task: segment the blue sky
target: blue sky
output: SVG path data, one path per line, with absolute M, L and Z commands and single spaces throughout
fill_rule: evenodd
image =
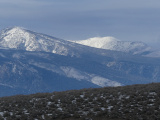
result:
M 45 33 L 57 37 L 65 39 L 77 40 L 86 39 L 92 37 L 97 37 L 112 36 L 118 39 L 126 41 L 142 41 L 147 43 L 153 46 L 154 44 L 157 48 L 160 43 L 160 1 L 158 0 L 113 0 L 0 0 L 0 29 L 7 28 L 5 27 L 20 26 L 38 32 Z

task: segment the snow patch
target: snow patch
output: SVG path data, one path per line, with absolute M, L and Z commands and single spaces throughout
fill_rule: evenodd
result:
M 122 86 L 122 84 L 118 83 L 118 82 L 107 79 L 100 76 L 95 75 L 97 74 L 92 74 L 84 72 L 69 66 L 57 66 L 52 64 L 33 62 L 31 60 L 30 64 L 34 65 L 41 68 L 52 71 L 53 72 L 57 73 L 61 75 L 66 76 L 70 78 L 73 78 L 80 81 L 83 80 L 85 80 L 92 83 L 97 85 L 101 87 L 110 86 Z
M 79 71 L 71 67 L 61 67 L 62 71 L 63 70 L 67 77 L 76 78 L 77 80 L 81 80 L 88 79 L 88 78 L 85 74 L 85 73 Z
M 148 57 L 153 57 L 157 58 L 160 57 L 160 51 L 154 51 L 150 53 L 144 56 Z
M 1 86 L 7 86 L 5 87 L 15 88 L 13 86 L 6 84 L 0 83 Z
M 61 68 L 65 73 L 67 77 L 74 78 L 78 80 L 85 80 L 93 83 L 94 84 L 95 84 L 101 87 L 110 86 L 116 87 L 117 86 L 122 86 L 122 84 L 118 82 L 114 81 L 98 76 L 94 74 L 90 74 L 85 72 L 83 72 L 71 67 L 61 67 Z
M 102 87 L 109 86 L 117 87 L 118 86 L 122 86 L 122 84 L 115 81 L 110 80 L 102 77 L 96 76 L 91 79 L 92 83 L 93 83 Z
M 6 56 L 1 53 L 0 52 L 0 57 L 6 58 Z
M 107 65 L 107 67 L 110 67 L 116 65 L 116 62 L 108 62 Z

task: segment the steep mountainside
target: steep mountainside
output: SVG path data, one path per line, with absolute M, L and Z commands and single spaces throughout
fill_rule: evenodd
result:
M 70 120 L 127 120 L 156 120 L 160 119 L 159 113 L 160 111 L 159 103 L 160 95 L 159 89 L 160 87 L 160 83 L 155 83 L 157 84 L 138 85 L 119 87 L 114 88 L 110 87 L 94 89 L 86 89 L 75 91 L 56 92 L 52 93 L 42 93 L 31 95 L 26 96 L 20 95 L 9 97 L 0 98 L 0 119 L 14 120 L 18 119 L 23 120 L 36 120 L 34 119 L 43 120 L 63 120 L 61 119 Z
M 114 86 L 118 86 L 135 84 L 139 84 L 155 82 L 160 82 L 160 59 L 158 58 L 143 57 L 139 55 L 133 55 L 128 53 L 95 48 L 86 46 L 60 39 L 37 33 L 24 29 L 17 27 L 10 29 L 6 29 L 1 32 L 0 41 L 0 92 L 0 96 L 5 96 L 19 94 L 28 94 L 40 92 L 49 92 L 76 89 L 96 87 Z
M 12 27 L 14 28 L 9 28 L 2 30 L 1 34 L 0 35 L 0 46 L 2 47 L 13 48 L 22 50 L 33 51 L 42 51 L 55 53 L 63 55 L 69 55 L 67 54 L 74 55 L 70 49 L 72 49 L 72 44 L 68 44 L 71 43 L 64 40 L 56 38 L 41 34 L 30 31 L 23 28 L 17 27 Z

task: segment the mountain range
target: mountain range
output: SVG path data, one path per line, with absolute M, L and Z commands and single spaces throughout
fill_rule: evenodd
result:
M 82 41 L 77 42 L 73 41 L 65 40 L 39 33 L 34 32 L 20 27 L 14 27 L 12 28 L 7 28 L 1 31 L 0 36 L 0 96 L 6 96 L 18 94 L 28 94 L 40 92 L 48 92 L 69 90 L 73 89 L 92 88 L 102 87 L 109 86 L 121 86 L 126 85 L 147 83 L 156 82 L 160 82 L 160 58 L 146 57 L 147 55 L 152 54 L 153 51 L 146 44 L 139 42 L 125 42 L 117 40 L 113 38 L 103 38 L 98 47 L 96 43 L 95 38 L 92 38 L 90 42 Z

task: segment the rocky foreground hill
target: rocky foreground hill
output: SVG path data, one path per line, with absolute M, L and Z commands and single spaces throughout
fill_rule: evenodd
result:
M 4 97 L 0 98 L 0 120 L 58 120 L 62 120 L 60 119 L 69 120 L 126 120 L 156 120 L 160 119 L 160 83 L 154 83 L 150 84 L 140 85 L 136 85 L 121 87 L 111 87 L 88 89 L 76 90 L 60 92 L 46 93 L 41 93 L 29 95 L 20 95 L 9 97 Z

